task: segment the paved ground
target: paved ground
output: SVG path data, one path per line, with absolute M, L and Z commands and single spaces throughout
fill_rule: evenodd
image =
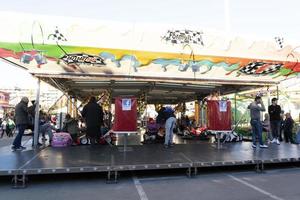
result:
M 151 174 L 142 172 L 136 175 L 130 174 L 126 174 L 121 177 L 118 184 L 106 184 L 104 174 L 67 175 L 61 175 L 54 178 L 50 176 L 44 176 L 30 177 L 29 186 L 25 189 L 11 189 L 9 182 L 9 177 L 4 177 L 0 178 L 0 199 L 40 200 L 41 198 L 44 200 L 62 199 L 67 200 L 78 200 L 87 199 L 91 200 L 106 199 L 113 200 L 118 199 L 139 200 L 164 199 L 173 200 L 177 199 L 192 200 L 198 199 L 211 200 L 242 200 L 273 200 L 300 200 L 299 182 L 300 178 L 300 168 L 283 169 L 269 170 L 262 174 L 259 174 L 252 171 L 225 171 L 221 172 L 211 171 L 202 172 L 196 177 L 191 179 L 186 177 L 183 172 L 170 173 L 166 172 L 156 172 Z

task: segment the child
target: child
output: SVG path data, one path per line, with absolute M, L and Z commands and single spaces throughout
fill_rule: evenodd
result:
M 292 134 L 292 130 L 294 125 L 294 121 L 291 116 L 290 113 L 286 113 L 285 115 L 286 117 L 284 121 L 284 138 L 286 143 L 293 143 Z
M 78 121 L 70 116 L 70 114 L 67 114 L 65 118 L 65 121 L 63 123 L 63 127 L 62 131 L 67 132 L 71 135 L 73 141 L 73 145 L 75 145 L 75 143 L 76 145 L 75 140 L 76 142 L 79 134 L 79 130 Z
M 144 136 L 144 141 L 148 140 L 152 140 L 152 141 L 156 139 L 159 129 L 159 125 L 156 123 L 154 119 L 150 118 L 149 119 L 149 120 L 147 124 L 146 132 Z
M 270 126 L 270 122 L 269 115 L 268 113 L 265 113 L 264 117 L 265 117 L 263 121 L 262 120 L 263 130 L 264 131 L 267 133 L 267 138 L 266 138 L 268 142 L 269 144 L 271 140 L 272 141 L 273 138 L 272 137 L 270 130 L 271 130 Z

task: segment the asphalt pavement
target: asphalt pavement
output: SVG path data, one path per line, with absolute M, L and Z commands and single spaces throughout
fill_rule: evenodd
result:
M 104 199 L 115 200 L 119 199 L 138 200 L 160 200 L 164 199 L 171 200 L 193 200 L 197 199 L 210 200 L 300 200 L 300 194 L 299 186 L 300 180 L 300 168 L 295 167 L 291 168 L 267 170 L 265 173 L 257 173 L 253 171 L 234 170 L 200 171 L 196 177 L 192 178 L 186 177 L 182 171 L 173 171 L 170 174 L 168 171 L 160 172 L 155 171 L 151 172 L 139 172 L 135 174 L 130 173 L 122 174 L 117 184 L 107 184 L 105 180 L 105 174 L 86 174 L 48 176 L 46 175 L 29 177 L 28 187 L 24 189 L 11 189 L 10 177 L 0 177 L 0 199 L 43 200 L 63 199 L 66 200 L 80 200 L 84 199 L 95 200 Z

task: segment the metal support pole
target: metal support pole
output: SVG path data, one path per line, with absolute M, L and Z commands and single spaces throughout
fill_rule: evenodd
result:
M 200 126 L 202 118 L 200 111 L 200 106 L 201 108 L 200 102 L 201 101 L 197 100 L 195 102 L 195 116 L 196 124 L 198 125 L 199 124 Z
M 123 147 L 124 145 L 123 151 L 126 152 L 127 150 L 127 139 L 128 135 L 126 132 L 124 135 L 124 142 Z
M 40 80 L 38 77 L 37 88 L 36 100 L 35 102 L 36 104 L 35 111 L 34 128 L 34 138 L 33 143 L 34 147 L 36 147 L 38 143 L 39 127 L 39 110 L 40 94 Z
M 201 116 L 201 127 L 205 126 L 204 115 L 204 102 L 202 101 L 200 101 L 200 106 L 201 112 L 200 110 Z
M 221 138 L 221 132 L 217 132 L 217 149 L 221 149 L 220 136 Z
M 78 116 L 77 102 L 77 98 L 74 98 L 74 105 L 73 103 L 74 109 L 74 117 L 77 118 Z
M 279 99 L 279 86 L 277 85 L 276 87 L 277 99 Z
M 271 96 L 270 90 L 268 86 L 267 88 L 267 94 L 268 102 L 268 106 L 272 105 L 271 104 L 270 96 Z
M 234 124 L 236 128 L 237 124 L 237 95 L 235 92 L 234 97 L 234 105 L 235 109 L 234 116 Z

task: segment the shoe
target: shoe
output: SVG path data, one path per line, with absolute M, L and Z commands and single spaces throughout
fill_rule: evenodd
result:
M 27 148 L 23 146 L 18 147 L 21 148 L 23 150 L 25 150 Z
M 20 151 L 25 150 L 21 147 L 23 146 L 18 147 L 12 146 L 11 150 L 12 148 L 12 151 Z
M 273 143 L 277 142 L 276 141 L 276 139 L 274 139 L 270 142 Z
M 266 145 L 260 145 L 260 148 L 268 148 L 268 146 Z
M 257 146 L 254 144 L 252 144 L 252 148 L 256 148 Z
M 171 143 L 167 146 L 171 147 L 174 147 L 175 143 Z
M 278 145 L 280 145 L 280 143 L 278 139 L 276 141 L 277 146 Z
M 165 150 L 166 149 L 170 147 L 168 145 L 164 145 Z

